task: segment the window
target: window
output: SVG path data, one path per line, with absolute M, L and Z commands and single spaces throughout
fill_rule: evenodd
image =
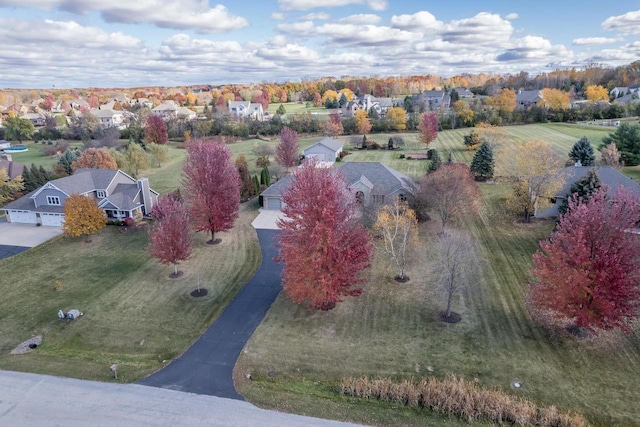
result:
M 97 190 L 97 197 L 100 198 L 106 198 L 107 196 L 107 192 L 102 190 Z
M 60 198 L 57 196 L 47 196 L 47 204 L 50 205 L 60 205 Z
M 356 203 L 360 204 L 364 204 L 364 193 L 361 191 L 357 191 L 355 195 L 356 201 Z
M 383 204 L 385 199 L 384 195 L 373 195 L 372 197 L 374 205 L 375 204 Z

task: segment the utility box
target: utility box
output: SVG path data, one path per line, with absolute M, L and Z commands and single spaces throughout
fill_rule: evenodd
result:
M 66 313 L 66 318 L 69 319 L 74 320 L 80 317 L 81 316 L 81 312 L 78 311 L 80 310 L 74 309 L 70 310 Z

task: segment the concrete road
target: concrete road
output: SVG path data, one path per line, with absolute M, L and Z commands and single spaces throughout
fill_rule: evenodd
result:
M 0 245 L 0 260 L 6 258 L 7 258 L 16 254 L 24 251 L 30 249 L 30 247 L 14 246 L 4 245 Z
M 280 427 L 307 426 L 311 427 L 332 426 L 354 426 L 350 424 L 283 413 L 258 408 L 246 402 L 133 384 L 104 383 L 16 372 L 0 371 L 0 426 L 37 426 L 92 427 L 111 426 L 125 427 L 132 426 L 188 426 L 192 427 L 207 426 L 231 426 L 238 427 L 251 426 Z
M 273 260 L 277 253 L 274 243 L 277 230 L 259 229 L 257 231 L 262 253 L 262 263 L 259 269 L 208 330 L 181 356 L 156 373 L 141 380 L 140 384 L 215 396 L 243 400 L 235 390 L 232 374 L 235 363 L 243 348 L 281 290 L 281 272 L 282 266 Z

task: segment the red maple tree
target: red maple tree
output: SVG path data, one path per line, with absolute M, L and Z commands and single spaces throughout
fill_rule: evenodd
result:
M 294 172 L 290 185 L 283 195 L 285 217 L 277 221 L 280 231 L 277 243 L 279 254 L 278 260 L 284 263 L 283 272 L 283 289 L 290 299 L 297 304 L 305 304 L 310 308 L 327 310 L 333 308 L 345 295 L 354 296 L 361 294 L 362 290 L 358 285 L 363 282 L 359 273 L 368 267 L 372 251 L 371 239 L 366 230 L 356 219 L 355 210 L 355 198 L 351 195 L 341 174 L 337 169 L 317 167 L 315 160 L 309 160 Z
M 207 243 L 211 244 L 220 243 L 215 238 L 215 233 L 231 230 L 238 215 L 241 183 L 238 171 L 231 160 L 231 152 L 225 145 L 215 142 L 207 142 L 200 140 L 194 140 L 187 147 L 187 155 L 183 165 L 183 173 L 182 178 L 183 194 L 194 231 L 210 231 L 212 238 Z
M 149 229 L 149 243 L 148 250 L 151 255 L 156 258 L 163 264 L 173 264 L 174 270 L 170 277 L 178 277 L 180 274 L 177 269 L 178 262 L 189 258 L 192 250 L 192 239 L 189 226 L 189 217 L 186 210 L 182 204 L 177 198 L 170 195 L 159 197 L 158 202 L 151 212 L 151 216 L 154 220 L 153 226 Z
M 610 201 L 607 197 L 606 188 L 601 188 L 584 204 L 575 197 L 569 202 L 569 210 L 561 218 L 556 230 L 548 241 L 540 242 L 541 249 L 533 257 L 534 266 L 532 273 L 536 281 L 532 289 L 532 300 L 536 306 L 549 309 L 558 317 L 570 318 L 578 326 L 592 330 L 617 328 L 626 329 L 627 322 L 635 316 L 640 305 L 640 236 L 631 232 L 640 218 L 640 205 L 637 197 L 622 188 Z
M 438 117 L 436 113 L 424 113 L 421 118 L 419 125 L 418 123 L 419 137 L 420 141 L 428 146 L 433 140 L 435 140 L 438 134 Z
M 165 122 L 162 117 L 156 114 L 151 114 L 146 120 L 144 131 L 144 138 L 146 143 L 165 144 L 168 139 L 168 135 L 167 126 Z
M 286 168 L 290 168 L 298 164 L 299 156 L 299 143 L 298 145 L 299 136 L 297 132 L 284 125 L 280 133 L 280 142 L 276 148 L 276 159 L 277 163 Z

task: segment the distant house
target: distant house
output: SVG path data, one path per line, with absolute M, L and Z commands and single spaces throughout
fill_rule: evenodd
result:
M 523 108 L 528 108 L 536 105 L 543 100 L 542 93 L 540 90 L 526 91 L 519 90 L 516 95 L 516 107 Z
M 555 217 L 559 215 L 559 208 L 567 198 L 571 196 L 570 190 L 572 185 L 587 175 L 595 167 L 587 166 L 572 166 L 563 169 L 562 174 L 566 179 L 565 184 L 558 194 L 555 198 L 555 204 L 551 207 L 536 213 L 536 218 L 542 218 Z M 608 186 L 608 194 L 612 196 L 622 187 L 633 192 L 640 198 L 640 185 L 617 170 L 611 167 L 596 167 L 596 173 L 602 184 Z
M 343 149 L 343 144 L 329 137 L 325 137 L 319 141 L 302 151 L 305 158 L 314 158 L 319 161 L 333 163 L 340 155 Z
M 99 119 L 101 124 L 106 127 L 115 127 L 121 129 L 125 127 L 124 120 L 124 115 L 123 111 L 119 110 L 105 109 L 101 108 L 99 109 L 90 110 L 90 113 L 94 115 Z
M 475 95 L 467 88 L 454 88 L 451 90 L 455 90 L 458 94 L 458 97 L 462 99 L 463 98 L 473 98 Z
M 20 118 L 28 120 L 33 124 L 33 126 L 39 127 L 44 126 L 45 122 L 45 117 L 43 114 L 39 113 L 27 113 L 23 115 Z
M 415 112 L 434 111 L 439 110 L 441 107 L 447 109 L 449 108 L 451 99 L 449 93 L 443 90 L 426 90 L 421 93 L 416 94 L 412 94 L 412 99 Z
M 369 113 L 372 109 L 381 118 L 385 117 L 388 109 L 393 107 L 396 102 L 393 98 L 385 97 L 375 97 L 366 93 L 365 95 L 359 97 L 355 97 L 343 107 L 343 114 L 347 117 L 354 117 L 356 111 L 363 110 Z
M 191 120 L 193 120 L 197 118 L 197 113 L 192 110 L 186 107 L 179 107 L 176 112 L 176 117 L 180 119 Z
M 252 103 L 248 101 L 228 101 L 228 108 L 230 112 L 235 118 L 240 119 L 247 119 L 249 118 L 261 121 L 264 119 L 264 111 L 261 103 Z
M 152 113 L 159 115 L 166 120 L 176 118 L 178 113 L 179 107 L 173 100 L 165 100 L 159 105 L 151 109 Z
M 392 202 L 397 197 L 404 200 L 411 199 L 415 193 L 415 183 L 411 178 L 379 162 L 346 162 L 339 168 L 345 179 L 346 183 L 356 202 L 364 206 L 376 206 Z M 261 193 L 264 208 L 268 210 L 280 210 L 283 206 L 282 196 L 291 182 L 292 175 L 288 175 L 271 186 Z
M 123 219 L 129 217 L 138 218 L 148 215 L 157 202 L 158 193 L 151 189 L 147 178 L 135 179 L 120 170 L 88 169 L 78 169 L 73 175 L 53 180 L 36 190 L 2 207 L 6 214 L 8 222 L 34 224 L 40 224 L 44 226 L 61 226 L 64 222 L 64 205 L 67 198 L 74 194 L 79 194 L 94 199 L 109 219 Z
M 14 179 L 17 177 L 22 175 L 24 169 L 24 165 L 18 162 L 12 161 L 12 157 L 11 154 L 4 153 L 0 153 L 0 170 L 3 169 L 5 170 L 10 179 Z M 0 150 L 4 148 L 1 140 L 0 142 Z

